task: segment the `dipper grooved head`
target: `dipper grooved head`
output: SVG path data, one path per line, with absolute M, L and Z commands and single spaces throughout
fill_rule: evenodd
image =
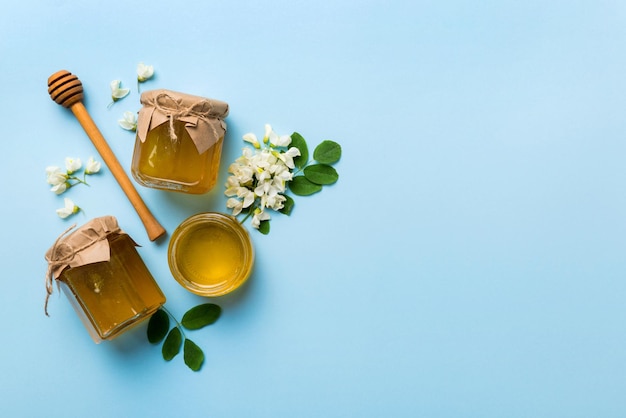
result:
M 74 104 L 83 100 L 83 89 L 82 84 L 76 76 L 65 70 L 61 70 L 51 75 L 48 79 L 48 91 L 53 101 L 62 106 L 68 108 Z

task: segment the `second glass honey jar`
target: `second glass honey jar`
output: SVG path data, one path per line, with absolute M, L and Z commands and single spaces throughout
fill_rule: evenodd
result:
M 53 282 L 57 282 L 68 298 L 95 342 L 111 339 L 148 318 L 166 302 L 165 297 L 135 248 L 137 244 L 119 228 L 117 221 L 113 216 L 105 216 L 94 219 L 67 235 L 62 235 L 46 253 L 49 269 L 46 284 L 48 296 L 52 293 Z
M 207 193 L 216 184 L 226 125 L 224 119 L 228 114 L 228 104 L 221 101 L 162 89 L 143 92 L 141 96 L 142 107 L 138 115 L 137 133 L 131 168 L 131 173 L 138 183 L 148 187 L 194 194 Z

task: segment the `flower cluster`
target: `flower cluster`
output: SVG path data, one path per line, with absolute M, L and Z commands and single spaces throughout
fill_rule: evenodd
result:
M 50 166 L 45 169 L 47 182 L 51 187 L 51 191 L 58 195 L 63 193 L 70 188 L 78 184 L 83 184 L 88 185 L 86 181 L 86 176 L 94 174 L 99 172 L 101 168 L 101 163 L 90 157 L 85 165 L 82 179 L 75 174 L 84 167 L 80 158 L 67 157 L 65 160 L 65 170 L 57 166 Z M 76 213 L 81 209 L 70 199 L 66 198 L 64 202 L 65 204 L 64 208 L 58 209 L 55 211 L 61 218 L 65 218 L 70 215 Z
M 81 179 L 74 174 L 82 168 L 82 161 L 78 158 L 67 157 L 65 160 L 65 172 L 59 166 L 50 166 L 46 168 L 47 183 L 52 186 L 50 190 L 56 194 L 60 194 L 75 185 L 80 183 L 87 184 L 84 176 L 94 174 L 100 171 L 101 163 L 95 160 L 91 156 L 88 160 L 85 167 L 83 178 Z
M 252 143 L 254 150 L 247 147 L 243 149 L 242 156 L 229 166 L 228 172 L 232 174 L 227 180 L 225 193 L 229 198 L 226 203 L 227 208 L 232 209 L 233 216 L 237 216 L 245 210 L 252 216 L 251 225 L 258 230 L 262 222 L 271 219 L 267 209 L 278 211 L 283 209 L 287 199 L 285 195 L 286 183 L 293 179 L 294 158 L 300 155 L 299 149 L 295 147 L 289 147 L 291 140 L 291 136 L 279 136 L 273 130 L 271 125 L 267 124 L 262 142 L 258 140 L 255 134 L 249 133 L 243 136 L 244 141 Z

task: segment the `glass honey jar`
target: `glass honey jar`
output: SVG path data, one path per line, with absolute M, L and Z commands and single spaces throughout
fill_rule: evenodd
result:
M 237 219 L 229 215 L 213 212 L 195 214 L 188 218 L 179 225 L 172 235 L 168 249 L 168 263 L 173 276 L 184 288 L 200 296 L 211 297 L 221 296 L 234 291 L 243 285 L 251 274 L 254 262 L 254 251 L 249 234 Z
M 228 114 L 228 104 L 224 102 L 167 90 L 153 90 L 142 93 L 140 100 L 143 106 L 138 113 L 137 133 L 131 166 L 131 173 L 139 184 L 153 188 L 195 194 L 207 193 L 216 184 L 226 125 L 224 119 Z
M 46 253 L 48 264 L 47 290 L 49 296 L 52 292 L 53 284 L 55 280 L 66 295 L 93 339 L 96 343 L 113 338 L 149 317 L 165 303 L 165 297 L 135 248 L 137 244 L 125 233 L 119 227 L 116 219 L 111 216 L 96 218 L 68 234 L 63 234 Z

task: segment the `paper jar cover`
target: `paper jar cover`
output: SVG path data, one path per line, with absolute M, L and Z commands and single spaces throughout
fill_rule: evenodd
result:
M 170 123 L 171 128 L 170 135 L 173 136 L 173 121 L 177 120 L 185 123 L 185 129 L 201 155 L 225 135 L 226 124 L 223 119 L 228 115 L 229 109 L 227 103 L 217 100 L 200 97 L 163 89 L 142 92 L 140 100 L 143 107 L 139 110 L 137 126 L 137 136 L 141 142 L 145 142 L 147 134 L 150 130 L 165 123 Z

